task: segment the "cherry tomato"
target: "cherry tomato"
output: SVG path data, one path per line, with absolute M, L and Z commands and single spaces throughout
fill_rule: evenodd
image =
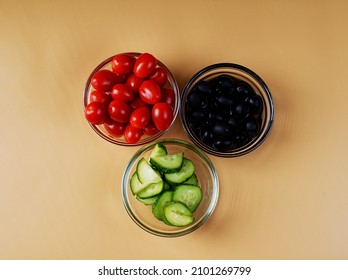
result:
M 92 124 L 97 125 L 101 124 L 105 122 L 107 118 L 107 108 L 105 104 L 104 103 L 96 102 L 92 102 L 88 104 L 85 109 L 85 116 L 88 122 L 89 122 Z
M 128 124 L 122 123 L 120 123 L 112 120 L 108 120 L 104 123 L 104 127 L 108 133 L 112 136 L 117 137 L 121 137 L 124 133 L 125 129 L 127 125 Z
M 112 61 L 112 70 L 116 73 L 120 75 L 126 75 L 130 74 L 133 70 L 136 58 L 132 56 L 127 54 L 117 54 L 119 55 L 115 55 Z
M 111 101 L 108 108 L 109 116 L 115 121 L 122 123 L 127 123 L 129 122 L 129 118 L 132 110 L 130 106 L 128 104 L 121 100 L 116 99 L 112 101 Z
M 128 78 L 128 75 L 120 75 L 116 73 L 118 78 L 118 82 L 116 83 L 120 83 L 125 84 Z
M 135 98 L 127 104 L 134 110 L 137 108 L 145 106 L 148 106 L 148 104 L 147 104 L 139 97 L 135 97 Z
M 126 83 L 132 90 L 134 93 L 138 93 L 139 89 L 139 88 L 141 84 L 144 80 L 143 79 L 138 77 L 133 73 L 129 75 L 127 80 Z
M 148 53 L 142 53 L 137 59 L 135 63 L 133 71 L 136 76 L 140 78 L 145 78 L 147 77 L 153 72 L 157 65 L 157 59 L 152 55 Z
M 150 79 L 154 81 L 161 87 L 163 87 L 167 82 L 167 77 L 168 79 L 167 73 L 165 69 L 161 67 L 157 67 L 151 74 L 149 78 Z
M 169 127 L 173 120 L 173 111 L 171 107 L 168 103 L 160 102 L 154 105 L 152 109 L 152 119 L 157 129 L 161 130 L 165 130 Z
M 127 102 L 128 102 L 134 99 L 134 95 L 132 90 L 128 85 L 119 83 L 113 86 L 111 93 L 112 98 L 121 100 Z
M 170 87 L 163 87 L 161 90 L 162 97 L 160 102 L 164 102 L 169 104 L 174 110 L 175 104 L 175 95 L 174 90 Z
M 128 124 L 126 128 L 124 133 L 124 137 L 127 143 L 135 144 L 136 143 L 140 140 L 143 134 L 142 129 L 138 129 L 134 127 L 130 124 Z
M 154 124 L 152 120 L 151 119 L 147 126 L 143 129 L 144 133 L 145 134 L 151 136 L 157 134 L 159 131 L 155 125 Z
M 111 99 L 110 95 L 105 92 L 97 91 L 92 91 L 90 95 L 90 101 L 93 102 L 108 103 Z
M 111 90 L 114 85 L 119 81 L 119 79 L 118 75 L 113 72 L 109 70 L 104 69 L 99 71 L 94 74 L 91 80 L 91 83 L 94 88 L 99 91 L 107 92 Z
M 145 106 L 143 106 L 136 109 L 131 113 L 130 118 L 130 124 L 134 127 L 140 129 L 142 129 L 147 126 L 151 118 L 151 113 L 149 108 Z
M 140 97 L 145 103 L 150 104 L 155 104 L 160 101 L 161 97 L 161 90 L 158 84 L 155 82 L 151 80 L 145 80 L 141 85 L 139 89 L 139 93 Z

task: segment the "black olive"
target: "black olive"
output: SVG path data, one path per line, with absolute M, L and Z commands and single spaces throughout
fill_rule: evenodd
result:
M 227 121 L 233 131 L 235 131 L 239 129 L 240 123 L 237 118 L 233 117 L 235 116 L 231 116 L 227 119 L 229 120 Z
M 253 91 L 249 84 L 245 83 L 246 82 L 239 81 L 237 86 L 236 88 L 237 92 L 248 96 L 249 94 L 250 96 L 253 92 Z
M 230 133 L 233 131 L 231 127 L 227 122 L 222 121 L 219 121 L 215 122 L 212 128 L 212 133 L 213 131 L 214 136 L 222 136 L 227 137 L 232 134 Z
M 207 99 L 206 96 L 205 96 L 198 91 L 192 91 L 192 92 L 188 94 L 187 101 L 188 106 L 196 108 L 202 108 L 206 107 L 207 103 Z
M 206 116 L 203 110 L 199 110 L 191 112 L 190 116 L 189 114 L 191 120 L 195 122 L 203 122 L 206 118 Z
M 256 136 L 259 132 L 260 131 L 260 127 L 259 123 L 255 120 L 247 120 L 245 123 L 245 128 L 247 133 L 252 137 Z
M 226 119 L 224 110 L 219 110 L 219 111 L 215 109 L 215 110 L 210 111 L 208 114 L 208 120 L 213 122 L 216 121 L 222 121 Z
M 257 113 L 261 112 L 262 108 L 263 108 L 263 104 L 262 99 L 259 95 L 255 94 L 248 98 L 248 101 L 250 105 L 251 110 L 252 110 Z
M 234 98 L 229 94 L 225 93 L 221 93 L 221 94 L 217 96 L 216 100 L 217 104 L 222 106 L 225 107 L 231 107 L 234 102 Z
M 215 139 L 213 143 L 213 147 L 216 149 L 221 151 L 225 151 L 233 149 L 236 147 L 236 143 L 234 142 L 230 139 Z
M 205 96 L 210 97 L 213 95 L 214 91 L 214 87 L 212 83 L 208 81 L 203 80 L 198 83 L 197 82 L 196 88 L 199 92 L 203 93 Z
M 250 109 L 248 104 L 244 102 L 239 102 L 233 107 L 232 112 L 232 114 L 241 118 L 245 118 L 248 114 Z
M 199 137 L 204 143 L 208 145 L 212 145 L 214 137 L 212 131 L 211 132 L 211 127 L 208 125 L 203 125 L 200 129 Z
M 238 146 L 239 147 L 243 146 L 251 140 L 248 136 L 247 134 L 242 132 L 242 133 L 237 134 L 234 138 Z

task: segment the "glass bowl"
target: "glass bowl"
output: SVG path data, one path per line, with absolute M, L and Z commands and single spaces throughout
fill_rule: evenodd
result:
M 221 157 L 235 157 L 244 155 L 254 150 L 264 142 L 268 135 L 272 126 L 274 117 L 274 106 L 271 92 L 263 80 L 255 73 L 251 70 L 241 65 L 229 63 L 220 63 L 206 67 L 195 74 L 186 85 L 181 96 L 181 105 L 180 116 L 183 127 L 192 142 L 204 151 L 210 154 Z M 191 102 L 198 102 L 198 109 L 194 109 Z M 257 113 L 255 107 L 255 98 L 258 103 Z M 215 137 L 220 134 L 221 140 Z
M 89 124 L 94 131 L 101 137 L 106 140 L 114 144 L 125 146 L 133 146 L 142 145 L 151 142 L 155 140 L 161 136 L 167 131 L 168 131 L 173 124 L 175 120 L 179 110 L 180 100 L 180 93 L 178 85 L 175 78 L 170 71 L 162 62 L 157 59 L 157 67 L 160 67 L 164 69 L 167 75 L 167 82 L 163 87 L 168 87 L 172 89 L 174 93 L 175 100 L 173 102 L 173 119 L 169 127 L 164 130 L 160 130 L 157 134 L 151 135 L 143 134 L 141 138 L 138 142 L 134 143 L 127 143 L 123 136 L 117 137 L 110 135 L 105 128 L 103 124 L 99 125 Z M 99 71 L 105 69 L 112 70 L 112 60 L 115 55 L 106 59 L 99 64 L 91 73 L 88 78 L 86 82 L 85 87 L 83 94 L 83 107 L 84 111 L 86 107 L 89 102 L 90 102 L 91 94 L 94 90 L 91 84 L 92 79 L 95 74 Z M 126 54 L 132 56 L 136 59 L 141 55 L 141 53 L 133 52 L 129 52 L 120 54 Z
M 122 180 L 122 196 L 124 205 L 127 212 L 132 219 L 139 227 L 148 232 L 157 236 L 166 237 L 176 237 L 188 234 L 199 228 L 210 217 L 214 210 L 218 200 L 219 186 L 218 177 L 215 169 L 209 158 L 199 149 L 193 145 L 184 141 L 177 139 L 163 139 L 146 145 L 139 149 L 131 158 L 124 172 Z M 148 159 L 153 149 L 157 143 L 161 143 L 167 148 L 168 154 L 174 153 L 183 152 L 185 157 L 193 162 L 195 167 L 195 173 L 198 179 L 198 184 L 202 190 L 202 199 L 198 207 L 193 213 L 195 220 L 191 225 L 184 227 L 177 227 L 168 225 L 161 221 L 156 219 L 152 213 L 152 206 L 141 203 L 133 194 L 130 188 L 130 178 L 135 171 L 138 161 L 142 158 Z

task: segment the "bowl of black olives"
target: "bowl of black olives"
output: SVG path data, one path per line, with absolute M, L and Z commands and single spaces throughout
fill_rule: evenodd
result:
M 265 82 L 253 71 L 241 65 L 230 63 L 220 63 L 205 67 L 194 75 L 185 86 L 181 98 L 181 107 L 180 116 L 183 127 L 185 131 L 193 143 L 206 152 L 213 155 L 223 157 L 235 157 L 244 155 L 254 150 L 262 144 L 268 136 L 272 126 L 274 118 L 274 105 L 271 93 Z

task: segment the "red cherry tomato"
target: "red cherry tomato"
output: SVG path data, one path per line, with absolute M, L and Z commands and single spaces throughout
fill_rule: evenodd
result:
M 142 129 L 138 129 L 134 127 L 130 124 L 128 124 L 126 128 L 124 133 L 124 137 L 127 143 L 135 144 L 136 143 L 140 140 L 143 134 Z
M 104 69 L 99 71 L 94 74 L 91 80 L 91 83 L 94 88 L 95 89 L 99 91 L 107 92 L 111 90 L 114 85 L 119 81 L 119 79 L 118 75 L 113 72 L 109 70 Z
M 112 98 L 122 100 L 126 102 L 128 102 L 134 99 L 134 95 L 132 90 L 128 85 L 119 83 L 113 86 L 111 93 Z
M 175 104 L 175 95 L 174 90 L 170 87 L 163 87 L 161 90 L 162 97 L 160 102 L 164 102 L 169 104 L 174 110 Z
M 121 123 L 111 120 L 109 120 L 104 123 L 104 127 L 108 133 L 112 136 L 117 137 L 121 137 L 124 133 L 125 129 L 127 125 L 128 124 L 122 123 Z
M 143 106 L 141 107 L 136 109 L 131 113 L 130 120 L 130 124 L 134 127 L 140 129 L 142 129 L 147 126 L 151 118 L 151 113 L 149 108 L 145 106 Z
M 133 73 L 129 75 L 127 80 L 126 83 L 132 90 L 134 93 L 138 93 L 140 85 L 141 85 L 144 80 L 143 79 L 138 77 Z
M 115 55 L 112 61 L 112 68 L 114 72 L 120 75 L 126 75 L 130 74 L 133 70 L 136 58 L 132 56 L 127 54 L 117 54 L 119 55 Z
M 145 134 L 151 136 L 157 134 L 159 131 L 155 125 L 154 124 L 152 120 L 151 119 L 147 126 L 143 129 L 144 133 Z
M 115 121 L 122 123 L 127 123 L 129 122 L 129 118 L 132 110 L 130 106 L 128 104 L 121 100 L 116 99 L 112 101 L 111 101 L 108 108 L 109 116 Z
M 110 95 L 105 92 L 97 91 L 92 91 L 90 95 L 90 101 L 93 102 L 108 103 L 111 99 Z
M 125 84 L 128 78 L 128 75 L 121 75 L 117 74 L 118 78 L 118 82 L 116 83 L 120 83 Z
M 157 129 L 161 130 L 165 130 L 169 127 L 173 120 L 173 111 L 171 107 L 168 103 L 161 102 L 156 104 L 155 104 L 152 109 L 152 119 Z
M 134 110 L 140 107 L 147 106 L 149 105 L 147 104 L 139 97 L 135 97 L 135 98 L 127 104 Z
M 167 73 L 165 69 L 161 67 L 157 67 L 152 73 L 149 78 L 150 79 L 154 81 L 161 87 L 163 87 L 167 82 L 167 77 L 168 79 Z
M 158 84 L 155 82 L 151 80 L 145 80 L 141 85 L 139 89 L 139 93 L 140 97 L 145 103 L 150 104 L 155 104 L 160 101 L 161 97 L 161 90 Z
M 133 71 L 136 76 L 140 78 L 145 78 L 147 77 L 153 72 L 157 65 L 157 59 L 152 55 L 148 53 L 142 53 L 137 59 L 135 63 Z
M 97 125 L 101 124 L 105 122 L 107 118 L 107 108 L 105 104 L 104 103 L 96 102 L 92 102 L 88 104 L 85 109 L 85 117 L 89 123 L 90 122 L 92 124 Z

